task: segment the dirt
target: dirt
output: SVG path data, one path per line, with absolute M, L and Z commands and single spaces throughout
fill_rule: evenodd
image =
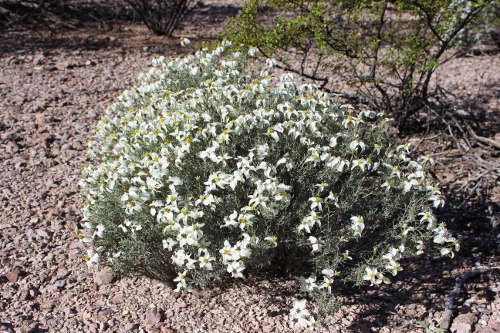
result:
M 180 295 L 160 282 L 138 277 L 117 279 L 104 270 L 89 270 L 82 259 L 83 247 L 77 236 L 77 229 L 81 227 L 80 198 L 76 186 L 80 168 L 88 161 L 85 152 L 87 139 L 105 108 L 121 90 L 133 87 L 137 73 L 145 70 L 154 55 L 176 56 L 194 51 L 202 43 L 215 39 L 228 15 L 236 15 L 241 2 L 212 0 L 191 14 L 176 35 L 189 37 L 194 41 L 187 50 L 180 48 L 178 39 L 152 36 L 140 25 L 114 24 L 105 27 L 92 25 L 74 31 L 48 32 L 10 31 L 1 35 L 0 43 L 0 332 L 293 332 L 288 323 L 287 314 L 291 304 L 300 294 L 294 281 L 282 278 L 265 279 L 252 277 L 238 285 Z M 433 153 L 436 163 L 435 174 L 444 184 L 455 207 L 462 201 L 462 218 L 453 212 L 443 215 L 462 239 L 464 250 L 453 259 L 425 256 L 408 260 L 392 285 L 382 288 L 336 289 L 340 309 L 329 318 L 323 332 L 425 332 L 421 326 L 439 322 L 442 316 L 446 297 L 463 274 L 478 266 L 490 269 L 467 283 L 457 302 L 451 331 L 485 333 L 500 332 L 500 277 L 497 232 L 500 193 L 498 175 L 493 170 L 477 179 L 491 165 L 498 165 L 498 153 L 485 145 L 475 144 L 467 153 L 457 149 L 457 144 L 450 136 L 429 133 L 413 135 L 410 139 L 419 150 Z M 467 112 L 486 111 L 489 131 L 479 133 L 499 142 L 498 125 L 500 64 L 498 56 L 491 54 L 457 59 L 444 66 L 438 74 L 441 85 L 455 93 Z M 478 157 L 487 162 L 478 165 Z

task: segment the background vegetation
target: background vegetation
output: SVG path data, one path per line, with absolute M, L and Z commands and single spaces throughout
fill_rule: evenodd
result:
M 365 102 L 373 109 L 386 111 L 396 118 L 398 127 L 403 128 L 408 124 L 408 120 L 421 112 L 428 113 L 428 108 L 436 108 L 436 98 L 440 90 L 431 84 L 432 77 L 438 67 L 452 59 L 466 54 L 486 29 L 485 24 L 493 24 L 490 15 L 497 11 L 494 1 L 440 0 L 388 0 L 382 1 L 364 0 L 292 1 L 272 0 L 268 1 L 250 0 L 245 3 L 242 15 L 232 20 L 228 26 L 226 35 L 238 47 L 257 47 L 265 57 L 277 59 L 281 68 L 319 82 L 323 86 L 336 92 L 337 88 L 328 84 L 331 76 L 339 77 L 356 91 L 354 96 L 340 92 L 344 95 Z

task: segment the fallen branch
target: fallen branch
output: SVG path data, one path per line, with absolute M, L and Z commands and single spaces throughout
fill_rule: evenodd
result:
M 494 140 L 484 137 L 478 135 L 473 131 L 471 127 L 467 125 L 468 130 L 471 136 L 478 141 L 486 144 L 500 150 L 500 143 Z
M 482 268 L 477 268 L 464 274 L 461 278 L 457 280 L 453 289 L 446 299 L 445 304 L 445 310 L 442 318 L 439 324 L 441 329 L 448 330 L 451 324 L 453 313 L 456 308 L 456 300 L 462 291 L 465 283 L 469 280 L 478 276 L 481 274 L 491 270 L 496 270 L 500 269 L 500 267 L 493 267 L 489 268 L 485 267 L 480 267 Z

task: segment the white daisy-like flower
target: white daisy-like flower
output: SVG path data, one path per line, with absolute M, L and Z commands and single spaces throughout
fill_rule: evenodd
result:
M 241 261 L 234 261 L 230 263 L 229 263 L 227 267 L 227 271 L 230 273 L 233 278 L 244 278 L 244 276 L 242 273 L 242 272 L 245 268 L 245 267 Z
M 366 267 L 365 270 L 365 275 L 363 276 L 363 280 L 368 281 L 370 281 L 372 285 L 376 283 L 378 279 L 378 272 L 377 268 Z
M 365 150 L 365 146 L 364 142 L 356 140 L 352 140 L 349 146 L 349 148 L 353 151 L 361 151 Z
M 272 68 L 276 66 L 277 65 L 277 61 L 275 59 L 269 58 L 267 60 L 266 58 L 266 63 L 267 67 Z
M 388 271 L 394 276 L 396 276 L 398 272 L 402 270 L 402 269 L 399 263 L 393 260 L 392 260 L 385 266 Z
M 304 280 L 306 290 L 309 291 L 311 291 L 318 287 L 318 285 L 316 283 L 316 279 L 317 279 L 315 275 L 312 275 Z
M 265 240 L 272 244 L 274 246 L 272 247 L 277 247 L 277 241 L 278 241 L 276 236 L 267 236 L 269 237 L 265 237 L 264 240 Z
M 311 203 L 311 210 L 313 210 L 317 208 L 320 211 L 322 211 L 322 199 L 320 197 L 316 196 L 317 197 L 313 197 L 309 198 L 309 200 Z
M 89 249 L 87 250 L 87 254 L 84 258 L 88 267 L 90 268 L 96 266 L 99 262 L 99 254 L 92 249 Z
M 171 238 L 166 238 L 168 239 L 163 239 L 162 242 L 163 248 L 169 251 L 173 251 L 171 250 L 175 247 L 174 246 L 178 244 L 178 242 Z
M 321 241 L 317 238 L 313 236 L 310 236 L 308 239 L 311 244 L 312 248 L 312 253 L 314 253 L 319 251 L 321 247 Z
M 188 38 L 182 37 L 180 40 L 180 45 L 183 47 L 185 47 L 191 43 L 191 42 Z
M 378 274 L 377 272 L 377 277 L 375 283 L 376 284 L 390 284 L 391 282 L 389 278 L 388 278 L 383 274 L 379 272 Z
M 200 268 L 206 269 L 209 270 L 213 270 L 212 262 L 216 259 L 210 255 L 207 250 L 203 249 L 200 249 L 200 255 L 198 259 L 199 264 Z
M 364 220 L 365 219 L 361 216 L 352 216 L 350 219 L 352 223 L 351 226 L 351 228 L 354 232 L 354 236 L 356 236 L 360 237 L 365 227 Z
M 249 48 L 248 52 L 249 56 L 253 57 L 256 56 L 256 55 L 258 51 L 258 49 L 254 47 L 250 47 L 252 48 Z

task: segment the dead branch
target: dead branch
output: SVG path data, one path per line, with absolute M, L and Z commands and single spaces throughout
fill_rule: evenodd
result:
M 462 190 L 470 184 L 472 183 L 476 183 L 472 190 L 473 192 L 479 185 L 479 184 L 483 177 L 494 171 L 496 169 L 489 169 L 481 173 L 473 179 L 467 181 L 457 190 L 460 191 Z
M 453 313 L 456 308 L 456 300 L 462 291 L 465 283 L 469 280 L 478 276 L 483 273 L 494 270 L 500 269 L 500 266 L 496 267 L 483 267 L 477 268 L 465 273 L 461 278 L 457 280 L 453 289 L 446 299 L 445 304 L 445 310 L 442 318 L 439 324 L 441 329 L 448 330 L 451 324 Z
M 477 135 L 468 124 L 467 127 L 467 128 L 471 136 L 478 141 L 486 144 L 500 150 L 500 143 L 494 140 L 484 137 Z

